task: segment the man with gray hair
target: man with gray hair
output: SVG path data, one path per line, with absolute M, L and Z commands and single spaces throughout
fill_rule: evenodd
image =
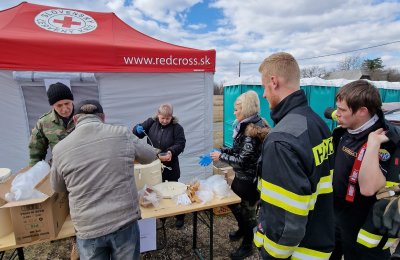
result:
M 76 122 L 76 128 L 71 134 L 57 144 L 53 150 L 53 163 L 51 168 L 50 177 L 52 188 L 58 192 L 68 192 L 71 218 L 77 234 L 77 242 L 81 259 L 139 259 L 140 249 L 140 235 L 137 221 L 140 217 L 140 213 L 134 176 L 134 160 L 144 164 L 148 164 L 157 158 L 155 149 L 147 144 L 143 144 L 126 127 L 109 125 L 104 123 L 104 115 L 102 106 L 95 100 L 86 100 L 79 103 L 75 109 L 74 121 Z

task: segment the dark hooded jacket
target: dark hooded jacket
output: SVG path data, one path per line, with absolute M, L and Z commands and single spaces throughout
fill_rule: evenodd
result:
M 162 175 L 163 181 L 167 180 L 170 181 L 177 181 L 180 177 L 180 169 L 178 157 L 184 150 L 186 141 L 184 131 L 182 126 L 178 123 L 178 119 L 175 117 L 173 117 L 169 125 L 164 126 L 160 123 L 157 117 L 152 117 L 154 118 L 149 118 L 141 124 L 144 130 L 148 136 L 151 141 L 146 141 L 150 144 L 159 149 L 163 152 L 171 151 L 172 155 L 171 161 L 167 162 L 162 162 L 166 167 L 170 167 L 172 169 L 164 168 Z M 133 134 L 140 138 L 145 137 L 145 134 L 138 134 L 136 130 L 137 124 L 133 129 Z
M 261 148 L 263 141 L 269 130 L 267 123 L 258 115 L 248 122 L 243 122 L 240 126 L 240 128 L 234 140 L 232 148 L 222 148 L 221 152 L 220 160 L 232 166 L 235 172 L 235 177 L 232 184 L 232 190 L 240 197 L 245 200 L 254 201 L 259 199 L 259 193 L 257 190 L 257 162 L 261 152 Z

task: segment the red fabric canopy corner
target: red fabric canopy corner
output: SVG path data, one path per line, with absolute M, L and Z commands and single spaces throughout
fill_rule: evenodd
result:
M 215 64 L 216 54 L 215 50 L 200 50 L 173 45 L 150 37 L 130 27 L 112 13 L 102 13 L 32 4 L 24 2 L 14 7 L 0 12 L 0 69 L 11 70 L 60 71 L 102 72 L 215 72 Z

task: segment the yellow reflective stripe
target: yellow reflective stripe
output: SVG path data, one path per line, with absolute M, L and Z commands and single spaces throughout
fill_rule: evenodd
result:
M 330 174 L 321 178 L 317 186 L 316 192 L 310 195 L 299 195 L 264 180 L 260 179 L 258 183 L 259 189 L 261 192 L 261 199 L 266 202 L 283 209 L 294 214 L 305 216 L 309 215 L 308 214 L 309 210 L 313 210 L 319 194 L 325 194 L 332 193 L 333 189 L 332 186 L 332 182 L 333 170 L 330 170 Z
M 333 170 L 330 170 L 330 174 L 327 176 L 321 177 L 320 181 L 318 184 L 318 189 L 317 187 L 318 193 L 319 194 L 325 194 L 332 193 L 333 191 L 332 182 L 333 174 Z
M 329 259 L 331 253 L 328 253 L 314 250 L 302 247 L 297 247 L 299 248 L 296 248 L 291 258 L 291 259 L 298 260 L 304 259 L 311 260 L 316 260 Z
M 291 213 L 304 216 L 308 215 L 309 208 L 309 204 L 311 199 L 311 195 L 299 195 L 289 191 L 283 188 L 268 182 L 262 179 L 261 199 L 273 205 L 281 208 Z
M 261 246 L 262 248 L 263 242 L 263 234 L 258 231 L 254 234 L 254 239 L 253 241 L 256 247 L 260 248 Z
M 381 240 L 382 238 L 382 236 L 371 233 L 363 229 L 360 229 L 360 230 L 357 237 L 357 242 L 369 248 L 373 248 L 377 246 Z
M 276 243 L 269 239 L 265 235 L 258 231 L 257 230 L 254 237 L 254 241 L 255 245 L 259 248 L 263 245 L 263 247 L 269 255 L 270 255 L 276 258 L 282 258 L 284 259 L 289 257 L 292 255 L 293 251 L 296 247 L 296 246 L 293 247 L 281 245 Z
M 399 185 L 399 183 L 388 181 L 386 181 L 386 183 L 385 187 L 391 187 Z
M 396 242 L 397 242 L 398 238 L 388 238 L 388 240 L 385 244 L 383 248 L 384 250 L 390 247 Z
M 333 178 L 333 170 L 330 170 L 330 174 L 327 176 L 321 177 L 320 182 L 318 183 L 316 192 L 311 195 L 312 197 L 310 203 L 310 210 L 313 210 L 316 202 L 317 200 L 318 195 L 323 194 L 328 194 L 333 192 L 332 180 Z
M 258 176 L 258 180 L 257 187 L 258 191 L 260 191 L 261 193 L 262 187 L 261 180 L 263 180 L 259 177 Z
M 287 258 L 291 256 L 291 259 L 303 259 L 316 260 L 329 259 L 331 253 L 327 253 L 306 248 L 294 246 L 295 247 L 286 246 L 278 244 L 269 239 L 265 235 L 258 231 L 254 235 L 254 242 L 257 248 L 261 248 L 263 244 L 265 249 L 268 254 L 276 258 Z
M 272 256 L 276 258 L 283 258 L 283 259 L 287 258 L 291 256 L 296 246 L 293 247 L 281 245 L 274 242 L 267 237 L 268 236 L 263 235 L 264 247 L 265 250 Z

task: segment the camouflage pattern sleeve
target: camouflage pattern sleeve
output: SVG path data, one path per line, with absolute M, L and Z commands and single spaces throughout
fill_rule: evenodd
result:
M 38 162 L 45 159 L 49 143 L 43 132 L 42 126 L 39 120 L 34 128 L 33 128 L 29 143 L 29 166 L 33 166 L 34 165 Z

